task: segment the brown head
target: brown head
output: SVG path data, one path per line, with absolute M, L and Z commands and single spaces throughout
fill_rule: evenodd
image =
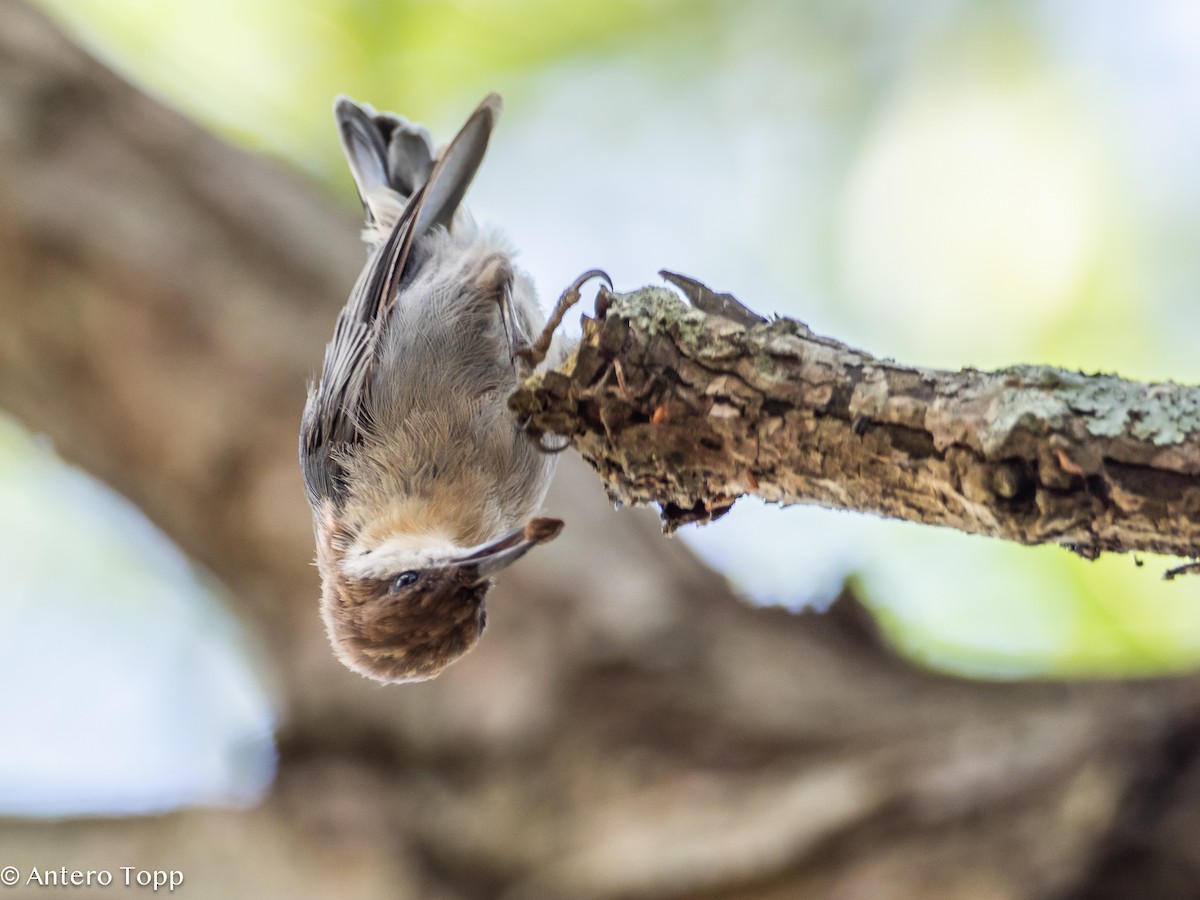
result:
M 347 667 L 369 678 L 385 683 L 427 680 L 476 645 L 487 621 L 484 604 L 493 576 L 537 545 L 556 538 L 564 523 L 557 519 L 533 518 L 525 526 L 488 543 L 463 549 L 411 535 L 391 535 L 372 546 L 362 546 L 334 527 L 318 527 L 318 564 L 323 578 L 322 613 L 335 654 Z

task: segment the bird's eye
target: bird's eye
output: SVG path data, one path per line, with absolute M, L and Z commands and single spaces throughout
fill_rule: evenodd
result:
M 416 583 L 419 579 L 419 573 L 415 571 L 405 571 L 396 576 L 392 584 L 392 590 L 398 590 Z

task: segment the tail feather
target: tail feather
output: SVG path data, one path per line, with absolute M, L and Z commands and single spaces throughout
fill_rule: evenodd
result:
M 379 117 L 379 119 L 387 119 L 392 126 L 390 131 L 386 162 L 390 185 L 406 197 L 410 196 L 427 181 L 434 164 L 434 153 L 432 139 L 424 127 L 395 116 Z
M 393 114 L 378 114 L 370 105 L 360 104 L 341 94 L 335 101 L 334 110 L 343 149 L 364 207 L 365 221 L 363 239 L 370 244 L 377 244 L 385 238 L 399 218 L 410 197 L 426 183 L 434 166 L 434 149 L 432 139 L 425 128 Z
M 414 228 L 415 235 L 419 236 L 438 225 L 449 228 L 456 212 L 483 159 L 491 135 L 502 109 L 502 102 L 499 94 L 491 93 L 483 100 L 439 157 L 428 179 L 428 186 L 421 199 Z

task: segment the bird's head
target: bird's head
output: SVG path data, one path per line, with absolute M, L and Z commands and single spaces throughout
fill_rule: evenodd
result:
M 392 534 L 373 542 L 348 541 L 331 530 L 318 528 L 318 562 L 323 580 L 322 613 L 335 654 L 347 667 L 367 677 L 384 683 L 427 680 L 472 648 L 479 639 L 486 622 L 484 603 L 493 576 L 536 546 L 556 538 L 563 525 L 561 520 L 537 517 L 524 526 L 488 543 L 463 548 L 446 541 L 431 540 L 427 535 Z

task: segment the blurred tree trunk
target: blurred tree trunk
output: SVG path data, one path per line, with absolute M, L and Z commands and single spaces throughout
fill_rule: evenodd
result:
M 890 654 L 850 596 L 825 617 L 744 606 L 678 543 L 659 538 L 653 516 L 611 512 L 593 475 L 566 459 L 549 507 L 569 523 L 558 543 L 507 575 L 490 606 L 490 631 L 477 650 L 431 684 L 379 689 L 335 664 L 318 623 L 309 519 L 296 470 L 295 436 L 305 386 L 363 256 L 354 217 L 278 166 L 225 145 L 125 83 L 66 41 L 42 15 L 13 0 L 0 3 L 0 405 L 51 438 L 61 453 L 122 491 L 227 586 L 231 606 L 263 644 L 277 689 L 281 720 L 279 777 L 267 801 L 253 810 L 192 810 L 148 819 L 0 822 L 0 865 L 112 869 L 123 865 L 184 870 L 187 896 L 223 898 L 669 898 L 1192 897 L 1200 880 L 1200 768 L 1196 678 L 1119 683 L 989 684 L 924 673 Z

